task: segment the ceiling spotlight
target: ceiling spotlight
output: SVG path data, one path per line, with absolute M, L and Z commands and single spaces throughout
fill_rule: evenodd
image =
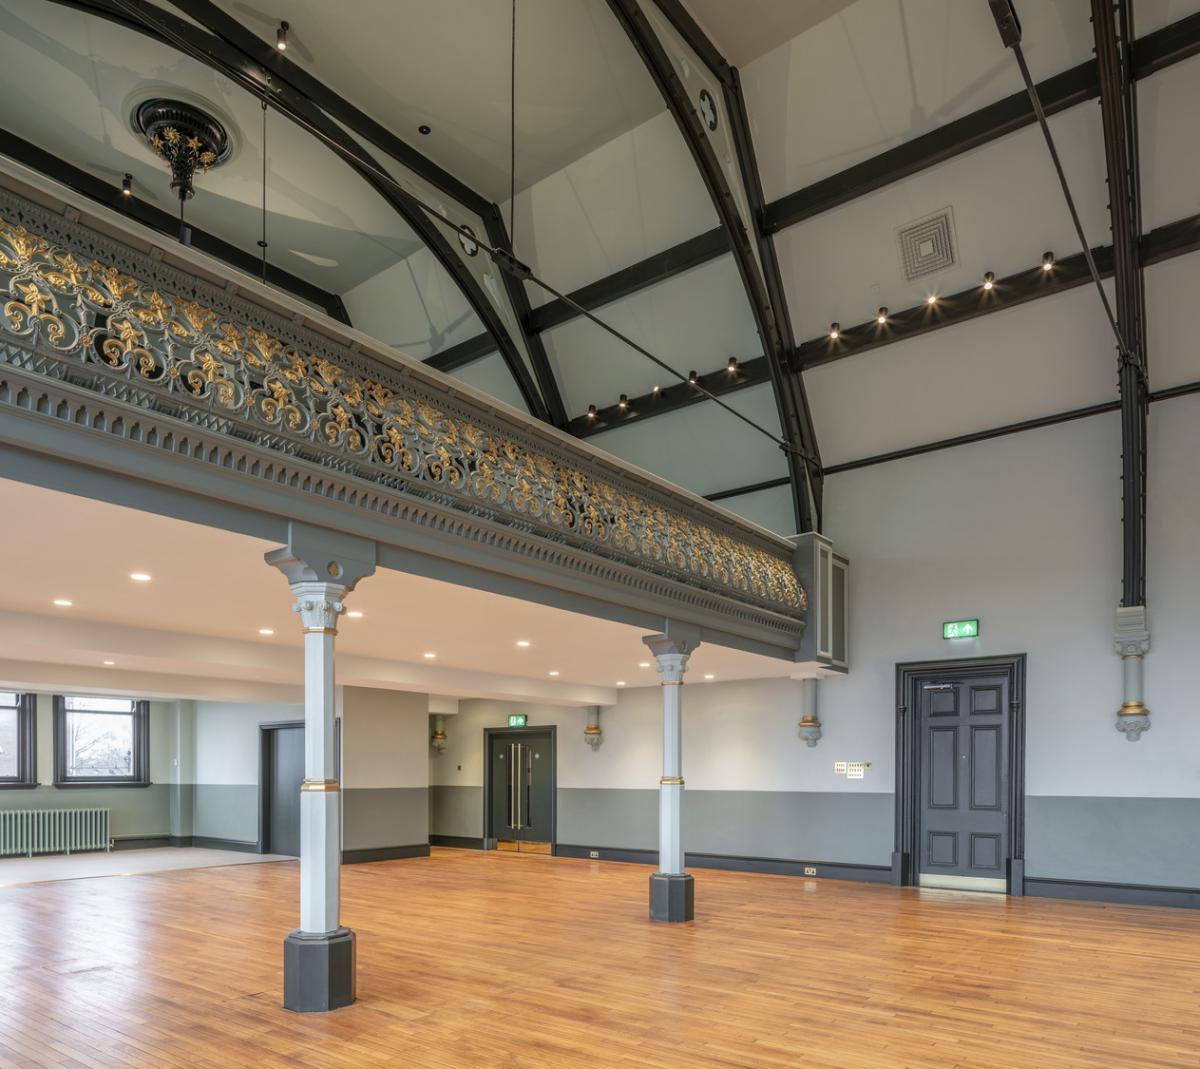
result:
M 271 636 L 275 633 L 273 629 L 264 627 L 258 629 L 258 633 L 263 636 Z
M 418 128 L 419 134 L 426 136 L 431 133 L 431 127 L 426 124 L 421 124 Z
M 289 25 L 286 21 L 282 21 L 277 29 L 276 38 L 276 47 L 278 51 L 285 52 L 288 47 L 288 35 Z
M 105 660 L 102 662 L 104 666 L 114 666 L 115 662 L 111 660 Z
M 930 294 L 926 300 L 926 304 L 930 306 L 936 305 L 938 299 L 936 294 Z
M 714 680 L 716 675 L 709 673 L 711 674 L 705 674 L 704 677 L 705 680 Z
M 124 197 L 132 197 L 132 186 L 133 180 L 131 174 L 126 173 L 122 180 L 122 193 Z
M 660 394 L 662 389 L 660 385 L 655 385 L 652 389 L 652 394 L 656 396 Z
M 597 417 L 597 410 L 595 404 L 590 404 L 585 417 L 590 420 L 595 420 Z
M 877 323 L 883 325 L 887 323 L 889 314 L 888 308 L 882 305 L 877 312 Z
M 618 403 L 618 408 L 622 411 L 628 410 L 629 405 L 627 394 L 621 394 Z
M 353 619 L 359 619 L 363 618 L 364 614 L 362 611 L 347 611 L 347 617 Z
M 625 686 L 627 682 L 623 681 L 617 681 L 615 686 L 621 687 Z
M 557 670 L 552 670 L 548 672 L 548 676 L 554 677 L 558 677 L 561 673 Z
M 530 640 L 521 639 L 523 640 L 517 640 L 516 645 L 520 648 L 529 648 L 531 644 Z
M 694 370 L 690 370 L 688 376 L 688 383 L 695 386 L 698 382 L 699 377 L 697 372 Z
M 993 289 L 995 284 L 995 277 L 993 272 L 987 271 L 983 277 L 983 289 L 989 291 Z
M 60 607 L 72 607 L 73 603 L 71 600 L 63 598 L 56 598 L 53 602 L 54 605 Z
M 1055 264 L 1054 252 L 1048 251 L 1043 254 L 1042 261 L 1042 268 L 1044 272 L 1048 272 L 1052 270 Z
M 149 574 L 141 572 L 136 572 L 134 573 L 130 573 L 129 578 L 133 581 L 141 583 L 150 582 L 152 578 Z
M 638 667 L 643 669 L 650 668 L 651 666 L 650 662 L 640 662 Z
M 836 341 L 840 336 L 841 330 L 839 322 L 833 322 L 830 327 L 829 334 L 830 339 Z
M 435 652 L 423 652 L 423 658 L 429 660 L 436 659 L 437 655 Z
M 732 373 L 736 373 L 738 369 L 738 362 L 736 357 L 730 357 L 728 361 L 727 368 L 728 372 Z

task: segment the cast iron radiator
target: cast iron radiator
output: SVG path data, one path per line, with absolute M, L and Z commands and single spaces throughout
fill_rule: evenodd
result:
M 110 810 L 106 808 L 56 809 L 0 811 L 0 855 L 64 853 L 75 851 L 110 849 Z

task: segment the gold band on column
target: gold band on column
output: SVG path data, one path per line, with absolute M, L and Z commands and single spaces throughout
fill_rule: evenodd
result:
M 307 634 L 311 633 L 336 635 L 337 631 L 336 627 L 303 627 L 303 633 Z
M 682 686 L 682 680 L 662 680 L 660 686 Z
M 331 793 L 337 793 L 340 789 L 339 782 L 335 779 L 304 778 L 300 788 L 301 792 Z
M 668 777 L 663 777 L 659 780 L 661 785 L 684 785 L 685 782 L 682 776 L 670 776 Z

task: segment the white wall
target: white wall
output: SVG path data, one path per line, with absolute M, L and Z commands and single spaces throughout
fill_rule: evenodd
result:
M 345 787 L 355 788 L 429 787 L 429 776 L 427 723 L 428 695 L 357 687 L 338 687 L 338 714 L 342 719 L 342 780 Z
M 195 771 L 197 783 L 219 785 L 258 784 L 260 759 L 259 723 L 303 719 L 303 707 L 290 705 L 268 705 L 207 701 L 196 701 L 195 706 Z

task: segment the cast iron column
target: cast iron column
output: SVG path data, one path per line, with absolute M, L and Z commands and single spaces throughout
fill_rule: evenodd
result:
M 301 1012 L 327 1011 L 351 1004 L 355 998 L 355 933 L 340 924 L 340 797 L 335 740 L 334 649 L 338 618 L 345 608 L 343 598 L 363 576 L 373 571 L 375 545 L 292 524 L 288 546 L 266 554 L 267 561 L 285 574 L 296 599 L 293 609 L 300 615 L 304 637 L 305 777 L 300 789 L 300 926 L 284 939 L 284 1007 Z
M 655 656 L 663 694 L 663 772 L 660 783 L 659 870 L 650 877 L 650 919 L 675 922 L 692 920 L 694 916 L 694 880 L 684 872 L 684 850 L 682 834 L 682 811 L 684 780 L 681 773 L 682 683 L 690 655 L 698 642 L 670 637 L 664 634 L 642 639 Z

